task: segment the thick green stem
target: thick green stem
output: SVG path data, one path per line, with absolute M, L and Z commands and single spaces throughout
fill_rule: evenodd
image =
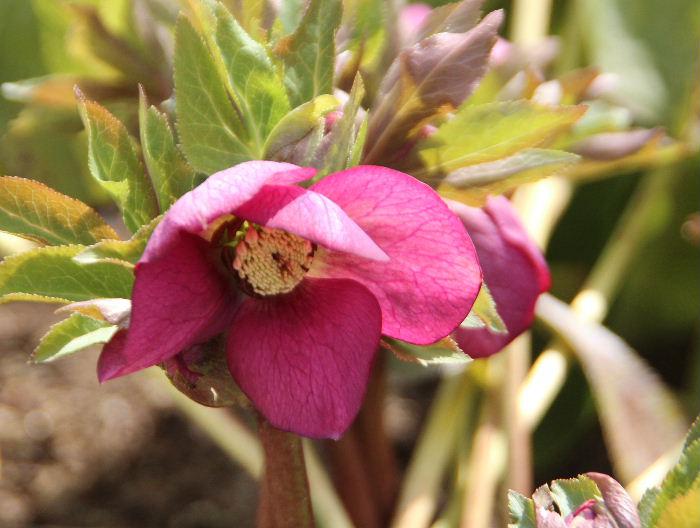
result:
M 265 456 L 264 471 L 260 494 L 258 521 L 258 528 L 313 528 L 314 522 L 301 438 L 296 435 L 279 430 L 270 424 L 262 417 L 259 421 L 259 435 Z

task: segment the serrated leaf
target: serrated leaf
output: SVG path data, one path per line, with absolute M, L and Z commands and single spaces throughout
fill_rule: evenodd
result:
M 538 105 L 529 101 L 521 100 L 462 107 L 451 120 L 440 126 L 437 132 L 417 145 L 418 153 L 425 168 L 416 172 L 416 176 L 422 178 L 436 174 L 447 174 L 467 166 L 490 162 L 511 156 L 522 150 L 545 145 L 559 134 L 571 127 L 585 113 L 585 106 L 569 106 L 555 107 Z
M 179 135 L 185 155 L 196 170 L 206 174 L 211 174 L 215 172 L 254 158 L 245 142 L 245 129 L 228 96 L 225 81 L 221 76 L 213 54 L 187 18 L 181 15 L 178 19 L 176 30 L 175 63 L 175 83 L 177 124 Z
M 697 486 L 686 493 L 675 498 L 668 502 L 655 525 L 655 528 L 697 528 L 700 524 L 700 479 Z
M 603 326 L 585 321 L 575 315 L 567 305 L 548 294 L 544 294 L 539 298 L 536 308 L 538 318 L 557 333 L 572 350 L 580 362 L 596 400 L 598 412 L 611 459 L 617 472 L 625 482 L 631 481 L 665 453 L 679 443 L 684 436 L 686 427 L 681 409 L 673 394 L 641 358 L 621 339 Z
M 481 328 L 486 327 L 492 332 L 498 334 L 504 334 L 508 332 L 507 327 L 498 313 L 497 306 L 486 283 L 482 282 L 481 288 L 469 314 L 465 320 L 460 326 L 463 328 Z M 482 323 L 480 325 L 474 321 L 475 318 Z
M 64 195 L 38 182 L 16 177 L 0 177 L 0 230 L 8 232 L 41 243 L 53 245 L 68 244 L 91 244 L 105 238 L 116 238 L 117 234 L 96 212 L 84 203 Z
M 116 202 L 120 209 L 126 226 L 133 232 L 159 214 L 156 197 L 150 181 L 145 173 L 133 141 L 123 124 L 107 110 L 98 104 L 85 98 L 80 91 L 76 91 L 81 116 L 88 135 L 88 161 L 91 174 L 100 183 Z
M 350 167 L 354 149 L 357 141 L 357 129 L 356 124 L 358 112 L 361 108 L 361 104 L 365 91 L 361 77 L 357 75 L 348 100 L 343 107 L 343 115 L 334 125 L 328 137 L 329 147 L 322 164 L 318 177 L 339 171 Z
M 311 0 L 303 17 L 294 33 L 277 46 L 285 65 L 285 82 L 292 106 L 300 105 L 319 95 L 332 93 L 335 55 L 335 35 L 341 21 L 342 5 L 341 0 Z
M 320 119 L 330 112 L 338 108 L 339 103 L 333 95 L 321 95 L 295 108 L 280 120 L 268 137 L 264 149 L 266 159 L 272 159 L 279 151 L 296 143 L 306 136 L 317 127 Z
M 140 134 L 144 160 L 156 192 L 161 210 L 165 211 L 181 196 L 193 188 L 196 174 L 176 145 L 172 130 L 165 115 L 154 106 L 148 107 L 144 92 L 140 91 L 139 114 Z
M 60 307 L 55 313 L 78 313 L 96 320 L 123 327 L 128 327 L 128 323 L 131 311 L 131 301 L 128 299 L 116 298 L 100 298 L 87 301 L 76 302 Z
M 76 255 L 73 259 L 83 264 L 92 264 L 100 261 L 117 259 L 126 263 L 136 264 L 142 255 L 153 231 L 160 221 L 162 217 L 158 217 L 142 227 L 128 240 L 103 240 L 96 244 L 87 247 Z
M 370 164 L 390 160 L 406 143 L 412 130 L 418 125 L 448 109 L 457 108 L 472 92 L 486 70 L 491 49 L 496 40 L 497 32 L 503 17 L 502 11 L 496 11 L 486 16 L 477 27 L 464 34 L 442 33 L 427 38 L 412 47 L 401 52 L 390 68 L 379 90 L 375 107 L 370 117 L 367 145 L 364 162 Z
M 508 526 L 510 528 L 537 528 L 535 514 L 535 505 L 532 499 L 528 498 L 512 490 L 508 490 L 508 508 L 510 519 Z
M 66 319 L 52 326 L 34 351 L 32 357 L 33 361 L 38 362 L 52 361 L 94 345 L 107 343 L 119 327 L 76 313 Z
M 41 302 L 62 302 L 81 301 L 97 298 L 108 298 L 113 297 L 130 298 L 133 281 L 133 274 L 130 267 L 116 261 L 100 262 L 88 265 L 75 262 L 74 257 L 85 249 L 85 245 L 42 247 L 7 257 L 0 264 L 0 303 L 16 300 L 35 300 Z
M 557 505 L 562 516 L 564 517 L 573 513 L 582 504 L 591 499 L 599 501 L 603 500 L 600 491 L 595 483 L 587 477 L 582 475 L 574 479 L 561 479 L 553 481 L 550 488 L 552 496 Z
M 426 367 L 431 365 L 442 364 L 465 364 L 471 362 L 472 358 L 462 351 L 454 340 L 449 337 L 443 339 L 431 345 L 423 346 L 411 344 L 395 339 L 386 337 L 382 339 L 382 345 L 391 351 L 401 360 L 416 363 Z
M 219 5 L 216 10 L 217 23 L 215 36 L 236 102 L 242 113 L 244 121 L 250 130 L 253 141 L 257 148 L 258 155 L 262 155 L 263 144 L 273 128 L 290 109 L 290 105 L 283 81 L 279 76 L 264 46 L 250 37 L 223 6 Z

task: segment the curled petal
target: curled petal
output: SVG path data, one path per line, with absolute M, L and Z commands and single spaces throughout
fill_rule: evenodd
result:
M 121 332 L 104 348 L 99 371 L 99 378 L 101 382 L 157 364 L 173 356 L 182 350 L 221 331 L 235 305 L 235 297 L 223 279 L 203 254 L 204 241 L 193 235 L 181 234 L 167 252 L 153 262 L 140 262 L 135 269 L 136 279 L 132 295 L 132 309 L 130 325 L 125 337 Z
M 234 378 L 256 407 L 274 427 L 306 436 L 320 438 L 339 438 L 349 426 L 360 408 L 379 341 L 381 330 L 381 313 L 375 297 L 362 285 L 350 280 L 307 279 L 290 294 L 270 299 L 246 298 L 236 315 L 229 333 L 227 349 L 229 367 Z
M 475 244 L 486 282 L 496 303 L 498 311 L 508 330 L 507 334 L 495 334 L 486 329 L 457 329 L 456 339 L 464 351 L 472 357 L 485 357 L 496 353 L 531 325 L 534 317 L 534 308 L 537 298 L 550 287 L 549 271 L 543 256 L 524 230 L 508 200 L 502 196 L 490 198 L 482 210 L 451 201 L 450 206 L 461 218 Z
M 353 279 L 365 285 L 378 300 L 382 310 L 382 334 L 417 344 L 429 344 L 446 336 L 466 318 L 480 288 L 481 272 L 474 247 L 462 223 L 431 188 L 403 173 L 383 167 L 362 166 L 330 175 L 313 186 L 312 190 L 326 196 L 339 205 L 390 257 L 389 262 L 377 262 L 342 253 L 330 252 L 318 257 L 324 264 L 311 271 L 317 276 Z

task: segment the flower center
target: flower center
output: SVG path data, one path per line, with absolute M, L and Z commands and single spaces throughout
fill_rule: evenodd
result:
M 272 229 L 248 226 L 244 236 L 235 247 L 235 254 L 231 265 L 249 293 L 265 296 L 283 294 L 291 291 L 299 284 L 310 267 L 313 260 L 315 246 L 310 241 L 278 229 Z

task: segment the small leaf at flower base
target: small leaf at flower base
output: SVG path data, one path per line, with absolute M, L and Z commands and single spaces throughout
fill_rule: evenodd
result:
M 341 0 L 311 0 L 294 34 L 280 42 L 276 49 L 285 64 L 286 87 L 292 105 L 297 106 L 311 100 L 318 95 L 332 93 L 335 55 L 335 35 L 341 21 L 342 5 Z
M 143 89 L 140 93 L 139 116 L 139 122 L 140 136 L 144 160 L 156 192 L 161 210 L 165 211 L 181 196 L 194 188 L 195 172 L 179 150 L 166 116 L 154 106 L 148 106 Z
M 417 363 L 423 366 L 427 366 L 439 364 L 465 364 L 473 361 L 467 354 L 463 352 L 452 338 L 447 337 L 431 345 L 421 346 L 408 343 L 395 339 L 384 337 L 381 342 L 383 346 L 395 354 L 398 359 L 409 362 Z
M 567 516 L 575 512 L 584 503 L 592 499 L 603 502 L 602 496 L 596 484 L 589 478 L 582 475 L 574 479 L 561 479 L 553 481 L 550 488 L 552 496 L 562 515 Z
M 186 157 L 197 171 L 209 174 L 254 158 L 245 141 L 246 130 L 230 100 L 226 88 L 226 84 L 215 61 L 214 55 L 186 17 L 180 15 L 176 28 L 175 65 L 175 85 L 177 124 L 179 135 Z
M 131 302 L 129 299 L 113 298 L 99 298 L 94 300 L 76 302 L 63 306 L 56 310 L 56 313 L 77 313 L 101 321 L 124 328 L 128 327 L 131 310 Z
M 106 238 L 116 238 L 117 234 L 96 212 L 84 203 L 59 193 L 36 181 L 13 177 L 0 177 L 0 230 L 44 244 L 56 245 L 65 244 L 91 244 Z
M 301 140 L 319 125 L 320 120 L 327 114 L 338 108 L 339 102 L 334 96 L 325 94 L 317 97 L 310 101 L 295 108 L 280 120 L 268 137 L 264 149 L 266 159 L 274 159 L 277 154 L 284 149 L 292 146 Z
M 291 108 L 284 85 L 264 46 L 249 36 L 231 15 L 222 5 L 218 5 L 216 12 L 217 22 L 215 38 L 221 54 L 235 100 L 243 115 L 244 120 L 259 154 L 262 155 L 263 145 L 272 129 Z
M 110 298 L 115 297 L 130 298 L 133 281 L 133 275 L 131 267 L 115 261 L 104 261 L 87 265 L 76 262 L 73 258 L 85 249 L 85 245 L 42 247 L 7 257 L 0 264 L 0 303 L 18 300 L 65 303 L 88 300 L 96 298 Z
M 85 98 L 78 89 L 76 94 L 82 119 L 88 135 L 88 156 L 90 171 L 95 179 L 100 183 L 116 202 L 120 209 L 126 226 L 133 232 L 159 214 L 155 193 L 141 163 L 134 143 L 123 124 L 102 106 Z
M 416 126 L 448 109 L 456 109 L 470 95 L 487 69 L 489 54 L 496 40 L 497 32 L 503 18 L 503 11 L 496 11 L 485 17 L 478 26 L 466 33 L 442 33 L 432 36 L 401 52 L 390 68 L 379 90 L 375 107 L 370 119 L 364 163 L 375 164 L 385 160 L 391 161 L 402 148 Z
M 49 331 L 42 339 L 32 355 L 32 360 L 38 363 L 51 361 L 94 345 L 103 344 L 109 341 L 119 327 L 79 314 L 75 313 L 66 319 L 52 326 Z
M 100 261 L 117 259 L 126 263 L 136 264 L 141 257 L 148 241 L 153 231 L 162 218 L 160 216 L 143 226 L 128 240 L 109 239 L 100 241 L 96 244 L 87 247 L 75 256 L 74 260 L 82 264 L 92 264 Z
M 484 282 L 468 316 L 460 326 L 463 328 L 488 328 L 491 332 L 499 334 L 504 334 L 508 332 L 507 328 L 505 324 L 498 313 L 496 304 L 485 282 Z M 475 319 L 481 322 L 480 326 L 475 320 Z
M 678 444 L 683 437 L 686 426 L 682 411 L 674 395 L 641 358 L 622 340 L 603 326 L 588 322 L 575 315 L 567 305 L 547 293 L 539 297 L 536 309 L 537 317 L 566 342 L 580 362 L 595 397 L 604 435 L 613 464 L 624 483 L 633 480 L 661 456 Z
M 535 514 L 535 504 L 533 500 L 524 496 L 517 492 L 509 489 L 508 496 L 508 507 L 510 519 L 508 526 L 510 528 L 537 528 Z
M 585 475 L 595 482 L 602 495 L 607 509 L 612 516 L 617 524 L 617 528 L 641 528 L 641 522 L 634 502 L 624 488 L 610 476 L 600 473 L 590 472 Z
M 356 125 L 358 111 L 361 109 L 361 104 L 365 91 L 361 77 L 357 75 L 348 100 L 343 108 L 343 115 L 334 125 L 328 137 L 329 147 L 322 164 L 322 168 L 316 178 L 318 178 L 350 167 L 353 151 L 357 142 L 358 131 Z
M 416 176 L 420 178 L 438 174 L 448 174 L 466 166 L 490 162 L 509 157 L 525 149 L 544 146 L 559 134 L 567 130 L 582 116 L 586 109 L 584 106 L 569 106 L 555 107 L 538 105 L 529 101 L 517 101 L 499 102 L 473 106 L 463 106 L 452 119 L 440 126 L 437 132 L 417 145 L 419 155 L 425 168 L 416 172 Z

